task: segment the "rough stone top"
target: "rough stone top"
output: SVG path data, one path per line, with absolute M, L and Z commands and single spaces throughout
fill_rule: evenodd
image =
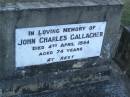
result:
M 91 6 L 106 5 L 121 5 L 123 4 L 122 0 L 0 0 L 0 11 L 19 10 L 29 9 L 44 8 L 51 8 L 66 7 L 81 6 Z

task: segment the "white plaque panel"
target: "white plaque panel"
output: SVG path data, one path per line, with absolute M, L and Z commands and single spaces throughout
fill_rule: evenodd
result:
M 16 67 L 30 66 L 33 65 L 45 64 L 70 60 L 79 59 L 97 56 L 100 56 L 103 39 L 105 31 L 106 23 L 107 22 L 97 22 L 93 23 L 88 23 L 74 24 L 64 25 L 50 26 L 40 27 L 26 28 L 16 29 L 16 33 L 15 38 L 16 38 L 15 49 L 16 56 L 15 57 Z

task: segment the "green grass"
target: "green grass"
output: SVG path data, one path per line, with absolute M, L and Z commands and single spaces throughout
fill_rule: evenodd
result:
M 128 26 L 130 26 L 130 0 L 124 0 L 124 6 L 122 18 L 122 24 Z

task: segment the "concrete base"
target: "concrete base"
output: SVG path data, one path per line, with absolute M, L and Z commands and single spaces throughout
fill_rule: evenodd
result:
M 128 92 L 125 86 L 124 82 L 122 78 L 122 73 L 115 63 L 113 62 L 107 62 L 103 64 L 105 65 L 99 66 L 90 67 L 84 70 L 74 69 L 62 72 L 59 71 L 59 73 L 53 72 L 48 74 L 40 75 L 40 74 L 35 76 L 35 77 L 20 79 L 20 78 L 15 79 L 6 81 L 4 80 L 0 82 L 0 86 L 2 91 L 1 93 L 1 97 L 127 97 Z M 73 74 L 72 72 L 73 70 Z

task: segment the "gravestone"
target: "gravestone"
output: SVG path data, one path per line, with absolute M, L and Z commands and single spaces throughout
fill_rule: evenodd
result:
M 30 1 L 22 0 L 17 0 L 11 1 L 7 0 L 5 3 L 5 1 L 1 2 L 0 7 L 0 72 L 0 78 L 1 80 L 0 85 L 2 93 L 0 93 L 3 97 L 8 96 L 14 97 L 20 95 L 23 97 L 32 97 L 31 94 L 40 93 L 45 96 L 39 96 L 42 97 L 84 97 L 84 95 L 88 95 L 88 97 L 93 97 L 95 95 L 85 94 L 92 90 L 92 94 L 94 93 L 95 83 L 99 84 L 97 88 L 96 94 L 101 91 L 98 88 L 102 87 L 102 91 L 106 83 L 109 83 L 111 71 L 110 66 L 112 58 L 115 54 L 116 50 L 120 37 L 121 33 L 119 31 L 121 15 L 122 6 L 122 2 L 119 0 L 69 0 L 28 0 Z M 104 94 L 100 94 L 100 97 L 104 97 L 105 91 Z M 100 84 L 102 81 L 104 84 Z

